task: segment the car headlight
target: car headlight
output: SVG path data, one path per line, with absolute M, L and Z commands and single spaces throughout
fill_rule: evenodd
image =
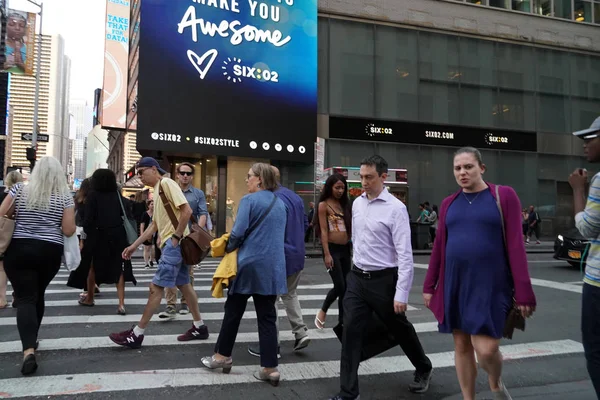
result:
M 564 241 L 564 239 L 562 235 L 558 235 L 557 237 L 559 241 Z

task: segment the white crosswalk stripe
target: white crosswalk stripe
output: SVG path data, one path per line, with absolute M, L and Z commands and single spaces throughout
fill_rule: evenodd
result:
M 40 334 L 40 368 L 33 377 L 21 377 L 17 367 L 21 359 L 21 344 L 16 326 L 16 309 L 0 310 L 0 369 L 4 372 L 0 380 L 0 398 L 16 398 L 30 396 L 49 396 L 98 393 L 135 391 L 154 388 L 196 386 L 200 387 L 258 382 L 252 375 L 260 362 L 245 352 L 245 346 L 258 341 L 256 316 L 251 298 L 241 323 L 233 355 L 235 362 L 231 375 L 220 374 L 201 367 L 198 355 L 212 355 L 223 316 L 225 299 L 212 298 L 210 293 L 211 279 L 219 260 L 206 260 L 194 273 L 202 318 L 209 328 L 210 336 L 207 340 L 196 340 L 189 342 L 177 342 L 176 336 L 186 331 L 191 325 L 192 315 L 177 315 L 173 321 L 162 321 L 156 314 L 148 327 L 141 351 L 122 349 L 110 342 L 108 333 L 128 329 L 139 320 L 147 301 L 148 285 L 157 267 L 146 269 L 143 261 L 135 259 L 132 266 L 139 285 L 127 284 L 125 304 L 128 313 L 124 317 L 115 313 L 118 304 L 115 285 L 102 285 L 94 307 L 83 307 L 76 304 L 81 290 L 66 287 L 69 272 L 62 268 L 46 291 L 46 310 Z M 283 381 L 308 381 L 320 379 L 338 379 L 340 366 L 340 344 L 332 328 L 337 323 L 338 307 L 336 302 L 329 310 L 325 330 L 316 330 L 313 321 L 332 285 L 328 275 L 323 272 L 322 279 L 301 280 L 298 291 L 304 317 L 312 341 L 300 357 L 291 351 L 294 338 L 281 305 L 279 315 L 282 356 L 279 367 Z M 439 349 L 429 355 L 436 369 L 454 366 L 454 356 L 448 335 L 437 335 L 438 324 L 413 292 L 410 299 L 416 302 L 408 307 L 407 316 L 414 324 L 426 351 L 430 346 Z M 501 349 L 506 360 L 517 360 L 582 353 L 582 345 L 571 339 L 506 345 Z M 408 381 L 414 366 L 395 349 L 361 364 L 361 375 L 405 373 Z M 84 359 L 93 361 L 99 366 L 93 371 L 79 368 L 76 358 L 68 362 L 70 354 L 85 355 Z M 177 365 L 177 357 L 188 353 L 193 356 L 193 364 Z M 575 284 L 559 284 L 553 289 L 574 291 Z M 130 366 L 118 367 L 127 359 L 135 360 L 143 357 L 143 361 Z M 50 368 L 44 365 L 54 359 L 61 359 Z M 417 268 L 424 269 L 427 265 L 417 264 Z M 159 312 L 165 308 L 164 298 Z M 8 300 L 12 302 L 10 286 Z M 119 357 L 119 361 L 112 362 L 114 357 Z

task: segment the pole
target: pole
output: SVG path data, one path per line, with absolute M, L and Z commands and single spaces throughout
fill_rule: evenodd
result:
M 34 107 L 34 111 L 33 128 L 31 148 L 36 149 L 37 144 L 38 128 L 39 97 L 40 88 L 41 68 L 42 48 L 43 36 L 42 38 L 43 10 L 43 4 L 37 4 L 40 9 L 39 13 L 40 19 L 40 29 L 38 37 L 38 51 L 37 56 L 36 79 L 35 90 Z M 32 170 L 35 163 L 35 159 L 32 164 Z

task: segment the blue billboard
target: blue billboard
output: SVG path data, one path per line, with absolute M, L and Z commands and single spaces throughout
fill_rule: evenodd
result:
M 314 141 L 316 137 L 317 91 L 317 0 L 144 0 L 141 5 L 138 98 L 138 149 L 171 151 L 212 155 L 228 155 L 312 162 Z

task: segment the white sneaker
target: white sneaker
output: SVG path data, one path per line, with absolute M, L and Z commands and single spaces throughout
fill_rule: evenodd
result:
M 177 312 L 175 308 L 171 306 L 167 306 L 166 310 L 158 314 L 160 320 L 172 320 L 176 318 L 177 314 Z

